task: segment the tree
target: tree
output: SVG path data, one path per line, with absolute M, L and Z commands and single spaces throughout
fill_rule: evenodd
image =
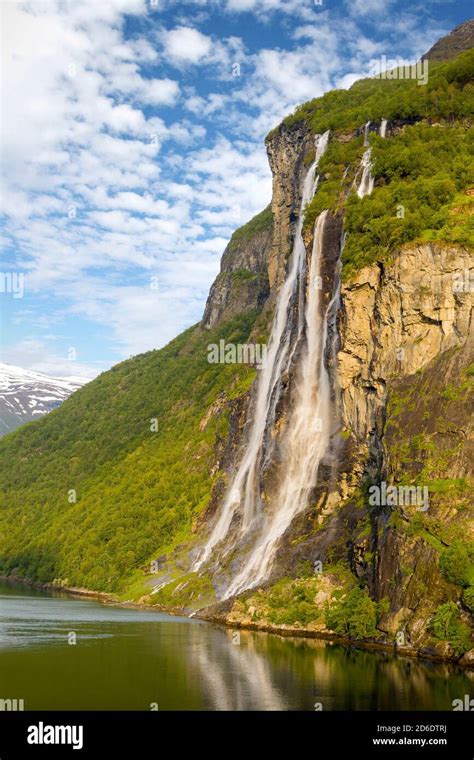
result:
M 440 570 L 445 580 L 456 585 L 466 588 L 471 585 L 474 585 L 474 575 L 473 550 L 469 548 L 466 544 L 460 541 L 454 541 L 451 546 L 442 553 L 439 563 Z
M 461 654 L 469 649 L 471 645 L 470 640 L 470 632 L 468 626 L 462 623 L 459 609 L 453 601 L 440 605 L 437 610 L 431 627 L 434 634 L 440 640 L 448 641 L 451 645 L 455 654 Z
M 376 625 L 377 621 L 377 605 L 370 598 L 365 590 L 355 587 L 339 600 L 326 609 L 326 626 L 340 635 L 347 636 L 352 639 L 363 639 L 377 635 Z

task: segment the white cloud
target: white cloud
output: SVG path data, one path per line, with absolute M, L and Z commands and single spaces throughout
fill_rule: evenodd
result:
M 232 97 L 219 93 L 212 93 L 206 98 L 196 95 L 192 95 L 186 98 L 185 104 L 185 108 L 196 116 L 203 116 L 208 117 L 215 113 L 224 109 Z
M 317 4 L 312 0 L 225 0 L 225 9 L 230 12 L 238 13 L 245 12 L 251 12 L 262 18 L 268 17 L 273 14 L 280 13 L 311 20 L 316 18 L 315 11 Z
M 2 352 L 2 359 L 5 363 L 25 368 L 55 377 L 79 377 L 92 379 L 100 373 L 108 368 L 106 362 L 83 362 L 79 360 L 73 361 L 64 356 L 60 356 L 52 350 L 51 343 L 31 337 L 18 342 L 15 346 Z
M 212 45 L 211 38 L 190 27 L 179 27 L 169 31 L 165 31 L 160 35 L 163 42 L 165 55 L 172 63 L 196 64 L 209 55 Z
M 176 81 L 168 79 L 143 80 L 142 87 L 140 93 L 143 101 L 149 105 L 158 105 L 163 104 L 170 105 L 175 103 L 179 93 L 179 87 Z
M 354 16 L 376 16 L 390 14 L 391 12 L 391 7 L 393 4 L 393 0 L 346 0 L 346 7 L 350 14 Z

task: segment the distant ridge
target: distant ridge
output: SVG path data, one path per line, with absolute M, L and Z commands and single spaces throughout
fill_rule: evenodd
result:
M 32 420 L 37 419 L 56 408 L 72 393 L 87 382 L 87 378 L 71 377 L 56 378 L 7 364 L 0 363 L 0 436 L 12 431 L 21 425 Z
M 460 54 L 474 47 L 474 19 L 470 19 L 452 30 L 449 34 L 439 39 L 422 58 L 434 61 L 445 61 L 450 60 L 456 57 Z

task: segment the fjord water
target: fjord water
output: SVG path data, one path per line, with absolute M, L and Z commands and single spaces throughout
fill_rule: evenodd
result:
M 158 613 L 107 606 L 91 599 L 72 597 L 60 592 L 37 591 L 21 585 L 3 583 L 0 587 L 0 699 L 24 699 L 24 710 L 56 709 L 111 710 L 149 710 L 153 702 L 160 710 L 314 710 L 317 703 L 325 710 L 452 710 L 452 700 L 470 693 L 469 677 L 458 668 L 347 648 L 315 640 L 288 638 L 262 633 L 240 631 L 240 644 L 234 632 L 197 621 Z M 77 645 L 68 645 L 69 633 L 76 633 Z

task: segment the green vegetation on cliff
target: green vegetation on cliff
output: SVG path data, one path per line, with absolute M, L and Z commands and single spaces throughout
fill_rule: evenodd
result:
M 338 634 L 353 639 L 363 639 L 377 636 L 378 632 L 376 628 L 378 616 L 378 606 L 369 596 L 367 591 L 356 586 L 331 605 L 328 605 L 326 613 L 326 626 Z
M 353 194 L 347 198 L 346 211 L 347 241 L 343 255 L 343 262 L 347 271 L 360 268 L 365 265 L 384 260 L 396 249 L 408 242 L 434 240 L 460 244 L 465 246 L 474 245 L 474 200 L 463 192 L 474 185 L 474 128 L 431 126 L 421 123 L 405 129 L 401 134 L 385 140 L 379 137 L 373 138 L 373 171 L 376 187 L 372 194 L 362 199 Z
M 448 602 L 439 606 L 434 617 L 432 624 L 432 630 L 436 638 L 449 642 L 455 655 L 459 655 L 469 650 L 471 645 L 470 638 L 470 631 L 468 626 L 462 622 L 459 610 L 457 606 L 454 602 Z
M 463 588 L 467 588 L 474 585 L 474 545 L 470 544 L 465 541 L 457 540 L 452 543 L 451 546 L 444 550 L 441 556 L 439 564 L 442 575 L 449 582 Z
M 429 63 L 427 84 L 419 84 L 416 78 L 382 79 L 375 78 L 359 80 L 348 90 L 334 90 L 299 107 L 282 122 L 287 127 L 300 122 L 306 122 L 315 134 L 321 134 L 329 129 L 341 133 L 357 129 L 368 121 L 379 122 L 384 118 L 389 120 L 442 119 L 452 122 L 471 116 L 474 111 L 474 49 L 461 54 L 457 59 L 446 63 Z
M 318 191 L 305 211 L 305 227 L 311 227 L 323 209 L 344 214 L 347 235 L 343 256 L 344 277 L 348 277 L 363 266 L 387 259 L 392 252 L 408 242 L 434 240 L 474 247 L 474 198 L 466 192 L 474 187 L 474 131 L 468 118 L 474 111 L 474 50 L 447 64 L 436 64 L 425 87 L 412 80 L 365 80 L 358 82 L 348 91 L 334 91 L 304 105 L 282 123 L 288 125 L 304 120 L 317 134 L 331 128 L 331 141 L 317 168 L 321 178 Z M 354 191 L 360 179 L 360 163 L 363 151 L 363 137 L 352 134 L 368 121 L 377 124 L 384 117 L 396 127 L 388 140 L 370 132 L 371 156 L 375 186 L 373 193 L 361 199 Z
M 247 242 L 258 233 L 271 227 L 273 220 L 273 216 L 270 204 L 263 211 L 259 213 L 233 233 L 228 246 L 228 251 L 233 251 L 239 246 Z

